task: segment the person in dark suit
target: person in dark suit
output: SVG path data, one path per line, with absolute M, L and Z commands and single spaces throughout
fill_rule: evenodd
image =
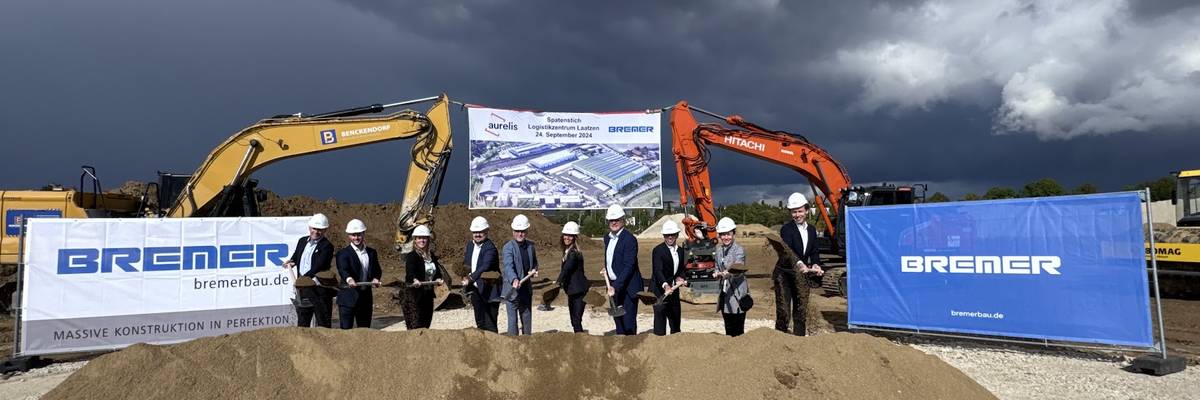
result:
M 366 229 L 365 224 L 356 218 L 347 223 L 346 231 L 350 244 L 337 253 L 337 262 L 339 275 L 346 286 L 339 290 L 337 297 L 341 329 L 352 329 L 356 324 L 360 328 L 370 328 L 373 308 L 373 298 L 372 287 L 379 287 L 382 271 L 376 250 L 365 245 L 364 236 Z M 355 286 L 360 282 L 370 282 L 369 286 Z
M 517 214 L 511 224 L 513 239 L 507 242 L 502 249 L 502 275 L 504 284 L 501 295 L 505 299 L 508 323 L 508 335 L 532 335 L 532 283 L 524 279 L 529 273 L 537 277 L 539 264 L 536 254 L 536 247 L 532 241 L 526 240 L 527 230 L 531 227 L 528 218 L 522 214 Z
M 585 274 L 583 254 L 579 251 L 576 241 L 580 232 L 579 225 L 573 221 L 568 221 L 562 229 L 561 245 L 563 249 L 563 255 L 560 273 L 556 281 L 568 297 L 567 301 L 571 324 L 574 332 L 579 333 L 586 332 L 582 325 L 582 317 L 585 309 L 584 300 L 590 286 Z
M 678 292 L 672 289 L 675 285 L 684 285 L 685 263 L 685 251 L 682 247 L 677 245 L 680 228 L 674 221 L 667 220 L 660 231 L 665 240 L 652 250 L 652 276 L 651 291 L 658 297 L 663 297 L 667 291 L 672 290 L 663 301 L 663 306 L 659 309 L 654 310 L 653 331 L 655 335 L 662 336 L 667 334 L 668 321 L 670 326 L 670 333 L 680 333 L 681 306 Z
M 638 250 L 636 236 L 624 229 L 624 210 L 620 205 L 612 204 L 606 212 L 606 217 L 611 233 L 605 236 L 604 243 L 606 251 L 605 269 L 600 272 L 607 275 L 608 279 L 607 294 L 615 300 L 622 303 L 625 313 L 622 317 L 613 317 L 616 328 L 615 333 L 621 335 L 635 335 L 637 331 L 636 318 L 638 301 L 637 292 L 644 290 L 644 282 L 638 266 Z
M 780 231 L 780 237 L 790 251 L 781 255 L 772 273 L 776 308 L 776 329 L 787 334 L 790 320 L 793 329 L 792 333 L 801 336 L 806 335 L 806 314 L 809 292 L 806 275 L 820 276 L 824 273 L 821 268 L 816 229 L 807 223 L 809 202 L 802 193 L 794 193 L 789 196 L 787 205 L 791 212 L 792 220 L 783 225 Z
M 330 271 L 334 253 L 333 245 L 323 236 L 329 225 L 328 218 L 324 215 L 319 213 L 312 216 L 307 223 L 309 235 L 299 239 L 293 254 L 284 264 L 284 268 L 297 268 L 297 277 L 294 283 L 297 290 L 296 306 L 299 327 L 309 327 L 313 322 L 314 316 L 316 327 L 331 328 L 333 291 L 318 284 L 318 274 L 325 274 Z
M 420 225 L 414 229 L 412 234 L 413 240 L 413 250 L 405 255 L 406 274 L 404 282 L 414 285 L 424 282 L 434 282 L 438 285 L 443 284 L 442 267 L 437 256 L 431 250 L 431 232 L 426 225 Z M 428 285 L 410 286 L 406 298 L 405 319 L 406 327 L 410 330 L 430 327 L 434 308 L 434 286 Z
M 467 268 L 468 276 L 462 279 L 462 285 L 468 289 L 474 313 L 477 328 L 483 330 L 494 332 L 498 332 L 497 321 L 500 298 L 500 289 L 497 282 L 490 282 L 481 278 L 481 274 L 490 271 L 500 273 L 498 249 L 488 237 L 489 223 L 483 216 L 477 216 L 471 221 L 470 228 L 472 238 L 466 245 L 465 258 L 463 263 Z

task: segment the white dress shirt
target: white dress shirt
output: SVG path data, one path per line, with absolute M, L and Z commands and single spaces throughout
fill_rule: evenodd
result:
M 610 233 L 610 238 L 608 246 L 606 250 L 606 267 L 610 280 L 615 280 L 617 277 L 612 265 L 615 250 L 618 240 L 623 229 L 615 233 Z
M 369 256 L 367 251 L 365 245 L 361 248 L 352 245 L 352 247 L 356 253 L 361 263 L 362 269 L 362 277 L 361 281 L 369 281 Z
M 480 243 L 474 243 L 474 248 L 472 252 L 470 270 L 472 274 L 477 271 L 478 265 L 482 244 Z
M 320 240 L 312 240 L 311 238 L 307 242 L 300 261 L 299 263 L 300 271 L 300 275 L 305 275 L 312 267 L 312 256 L 315 251 Z
M 678 251 L 678 246 L 668 246 L 669 252 L 672 258 L 674 267 L 673 272 L 676 275 L 680 266 L 680 263 Z

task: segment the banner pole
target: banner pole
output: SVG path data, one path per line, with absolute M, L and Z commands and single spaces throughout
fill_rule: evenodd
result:
M 1160 345 L 1161 355 L 1163 359 L 1167 358 L 1165 335 L 1158 276 L 1157 263 L 1157 255 L 1155 239 L 1154 235 L 1153 216 L 1151 201 L 1152 201 L 1150 189 L 1148 187 L 1143 189 L 1143 195 L 1147 212 L 1149 239 L 1150 243 L 1151 263 L 1156 307 L 1158 319 L 1158 325 L 1160 340 Z
M 15 358 L 20 355 L 21 342 L 20 341 L 20 330 L 23 305 L 21 301 L 23 290 L 23 278 L 25 267 L 25 247 L 27 218 L 22 218 L 18 239 L 18 253 L 16 283 L 16 289 L 11 300 L 10 307 L 12 307 L 14 319 L 12 357 Z

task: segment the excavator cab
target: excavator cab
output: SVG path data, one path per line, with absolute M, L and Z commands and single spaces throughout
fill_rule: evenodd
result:
M 262 198 L 262 193 L 257 189 L 258 181 L 254 179 L 246 179 L 241 185 L 225 185 L 215 200 L 206 207 L 200 207 L 192 216 L 215 217 L 250 217 L 259 216 L 259 202 Z M 188 183 L 192 179 L 192 175 L 158 172 L 159 181 L 157 187 L 157 204 L 168 206 L 174 204 Z M 162 214 L 160 210 L 158 214 Z
M 868 186 L 858 186 L 842 190 L 842 209 L 837 212 L 837 219 L 836 240 L 828 240 L 820 242 L 829 246 L 829 252 L 845 257 L 845 207 L 896 205 L 923 203 L 925 200 L 928 184 L 917 184 L 906 186 L 884 183 L 880 185 Z
M 1200 169 L 1195 170 L 1187 170 L 1176 173 L 1176 188 L 1175 188 L 1172 202 L 1175 207 L 1176 211 L 1177 226 L 1184 227 L 1200 227 Z

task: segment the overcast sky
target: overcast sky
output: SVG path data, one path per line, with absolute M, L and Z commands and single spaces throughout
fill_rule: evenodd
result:
M 923 182 L 955 198 L 996 185 L 1016 186 L 1048 176 L 1070 187 L 1091 182 L 1105 191 L 1200 164 L 1200 8 L 1190 1 L 865 1 L 813 2 L 745 1 L 524 1 L 216 0 L 185 2 L 9 0 L 0 5 L 0 155 L 0 188 L 30 188 L 53 182 L 77 186 L 79 164 L 96 165 L 106 186 L 155 178 L 155 171 L 191 173 L 217 143 L 261 118 L 282 113 L 312 113 L 448 93 L 454 99 L 493 107 L 587 112 L 665 107 L 681 100 L 721 114 L 739 114 L 762 126 L 804 134 L 841 161 L 855 182 Z M 284 161 L 255 174 L 265 189 L 359 202 L 398 201 L 403 191 L 410 141 L 402 141 Z M 716 149 L 711 164 L 718 202 L 779 198 L 807 183 L 788 169 Z M 466 200 L 466 112 L 453 109 L 456 148 L 442 200 Z M 673 165 L 663 165 L 668 195 L 676 192 Z

